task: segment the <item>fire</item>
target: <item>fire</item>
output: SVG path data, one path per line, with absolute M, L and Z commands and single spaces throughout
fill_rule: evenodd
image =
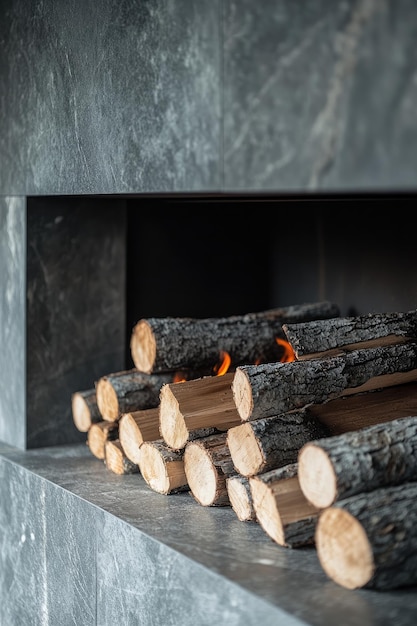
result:
M 176 371 L 173 378 L 173 383 L 177 383 L 184 382 L 188 379 L 185 376 L 183 372 L 179 371 Z
M 228 352 L 224 351 L 220 351 L 220 357 L 221 361 L 213 368 L 214 374 L 217 376 L 221 376 L 227 373 L 231 363 L 231 358 Z
M 276 340 L 277 344 L 282 347 L 284 351 L 283 354 L 280 359 L 280 362 L 290 362 L 295 361 L 295 354 L 290 344 L 286 341 L 282 339 L 277 337 Z

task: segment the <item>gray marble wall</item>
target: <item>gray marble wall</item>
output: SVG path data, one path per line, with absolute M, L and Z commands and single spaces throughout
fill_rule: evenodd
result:
M 415 118 L 417 90 L 414 78 L 417 66 L 415 39 L 417 16 L 414 0 L 312 0 L 306 4 L 289 0 L 267 0 L 257 3 L 247 0 L 118 1 L 34 0 L 2 0 L 0 26 L 0 192 L 7 195 L 178 192 L 252 192 L 416 190 L 417 123 Z

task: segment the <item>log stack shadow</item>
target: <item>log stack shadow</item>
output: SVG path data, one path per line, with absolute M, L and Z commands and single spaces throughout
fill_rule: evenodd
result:
M 95 389 L 74 392 L 72 402 L 75 427 L 86 433 L 89 449 L 111 472 L 140 474 L 151 489 L 163 496 L 188 491 L 199 506 L 230 506 L 240 521 L 259 524 L 267 537 L 286 549 L 314 546 L 327 577 L 347 588 L 389 589 L 417 584 L 416 527 L 417 453 L 417 311 L 377 314 L 340 318 L 337 306 L 324 302 L 217 320 L 200 320 L 167 318 L 140 320 L 132 332 L 131 347 L 135 370 L 113 373 L 96 382 Z M 226 353 L 230 357 L 230 368 L 219 375 L 219 357 Z M 293 359 L 283 358 L 282 343 L 288 347 Z

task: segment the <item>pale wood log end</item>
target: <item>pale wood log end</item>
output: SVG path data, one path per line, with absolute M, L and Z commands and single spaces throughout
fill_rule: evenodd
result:
M 243 476 L 247 477 L 255 475 L 261 471 L 265 461 L 257 440 L 254 434 L 250 423 L 247 422 L 229 429 L 227 435 L 227 442 L 233 463 L 237 471 Z
M 331 461 L 327 453 L 318 445 L 313 442 L 304 445 L 299 452 L 298 457 L 298 476 L 301 490 L 308 501 L 312 503 L 316 508 L 322 509 L 331 506 L 335 501 L 337 497 L 337 478 Z
M 237 368 L 234 374 L 232 385 L 232 391 L 234 402 L 240 418 L 244 421 L 248 420 L 251 416 L 253 411 L 253 406 L 252 389 L 249 381 L 243 369 Z
M 120 414 L 119 409 L 119 401 L 115 390 L 106 376 L 99 379 L 96 385 L 97 405 L 104 421 L 114 421 L 118 419 Z
M 156 341 L 152 330 L 147 320 L 141 320 L 134 326 L 131 337 L 130 346 L 132 359 L 135 366 L 139 371 L 149 374 L 152 373 L 156 357 Z

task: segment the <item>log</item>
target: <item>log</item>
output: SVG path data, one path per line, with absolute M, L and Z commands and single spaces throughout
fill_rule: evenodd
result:
M 254 508 L 258 522 L 269 537 L 278 544 L 285 547 L 295 548 L 314 544 L 314 538 L 318 515 L 319 511 L 304 497 L 299 484 L 297 473 L 297 462 L 249 478 L 249 483 L 252 495 Z
M 104 460 L 105 456 L 105 445 L 107 441 L 118 439 L 119 431 L 118 422 L 103 421 L 93 424 L 90 428 L 87 434 L 87 444 L 90 451 L 96 458 Z
M 227 433 L 220 433 L 187 443 L 184 452 L 184 468 L 190 490 L 196 501 L 203 506 L 231 506 L 226 485 L 226 479 L 236 473 L 232 462 L 226 439 Z
M 298 457 L 300 486 L 307 499 L 318 508 L 328 507 L 338 500 L 360 493 L 372 491 L 377 488 L 417 480 L 417 416 L 409 416 L 340 435 L 309 442 L 302 447 Z
M 102 417 L 97 405 L 96 392 L 95 388 L 79 391 L 72 394 L 71 401 L 73 419 L 75 427 L 81 432 L 87 432 L 92 424 L 102 421 Z
M 326 428 L 304 408 L 303 410 L 292 412 L 242 423 L 228 430 L 227 441 L 233 463 L 238 473 L 244 476 L 248 477 L 296 462 L 298 458 L 298 454 L 303 445 L 312 440 L 327 436 L 328 432 Z
M 318 519 L 315 536 L 316 549 L 321 566 L 329 578 L 338 584 L 348 589 L 366 588 L 380 590 L 393 589 L 417 584 L 417 561 L 416 557 L 417 545 L 417 483 L 413 482 L 399 485 L 379 488 L 369 493 L 362 493 L 339 501 L 321 512 Z
M 388 422 L 399 418 L 417 414 L 417 384 L 412 382 L 344 397 L 331 400 L 322 404 L 310 405 L 308 410 L 321 424 L 327 428 L 331 436 L 337 435 L 380 423 Z
M 340 312 L 336 304 L 326 302 L 297 305 L 239 316 L 200 319 L 167 317 L 140 319 L 134 327 L 131 336 L 130 347 L 133 363 L 138 370 L 149 374 L 153 373 L 191 369 L 204 371 L 206 375 L 212 375 L 222 353 L 227 352 L 231 358 L 231 368 L 235 369 L 238 364 L 279 361 L 283 353 L 282 347 L 276 343 L 276 338 L 285 338 L 282 328 L 283 323 L 312 320 L 339 316 Z
M 139 464 L 140 454 L 140 447 L 144 441 L 152 441 L 160 439 L 159 426 L 159 408 L 146 409 L 123 414 L 119 421 L 119 439 L 127 458 L 134 463 Z
M 237 517 L 241 521 L 257 521 L 255 510 L 253 505 L 253 501 L 248 478 L 238 474 L 227 477 L 226 482 L 226 486 L 229 499 L 231 506 Z
M 302 408 L 311 404 L 319 404 L 335 398 L 410 382 L 417 380 L 417 343 L 405 343 L 400 344 L 355 350 L 346 354 L 324 359 L 305 360 L 281 363 L 239 366 L 234 374 L 232 385 L 233 396 L 238 413 L 243 421 L 250 421 Z
M 112 421 L 120 419 L 121 415 L 129 412 L 153 408 L 157 407 L 159 403 L 159 395 L 161 386 L 173 380 L 172 374 L 147 375 L 134 369 L 127 370 L 109 374 L 100 378 L 96 384 L 97 404 L 103 420 Z
M 119 439 L 112 440 L 105 441 L 105 453 L 104 462 L 108 470 L 118 475 L 123 475 L 128 474 L 139 473 L 139 468 L 138 464 L 132 462 L 126 455 Z
M 417 309 L 406 312 L 382 313 L 373 313 L 361 316 L 349 317 L 343 317 L 290 324 L 283 324 L 283 331 L 294 352 L 297 359 L 314 358 L 321 356 L 333 356 L 344 351 L 379 345 L 388 345 L 404 341 L 417 339 Z
M 144 441 L 141 447 L 139 467 L 142 476 L 149 487 L 154 491 L 163 495 L 167 495 L 180 492 L 189 491 L 187 480 L 184 469 L 183 452 L 177 452 L 170 449 L 162 439 L 152 441 Z
M 231 388 L 234 373 L 227 373 L 222 376 L 210 376 L 179 383 L 165 384 L 161 389 L 159 410 L 160 430 L 161 436 L 169 447 L 175 450 L 183 450 L 188 442 L 201 437 L 206 437 L 219 431 L 226 431 L 231 427 L 241 423 L 234 401 Z

